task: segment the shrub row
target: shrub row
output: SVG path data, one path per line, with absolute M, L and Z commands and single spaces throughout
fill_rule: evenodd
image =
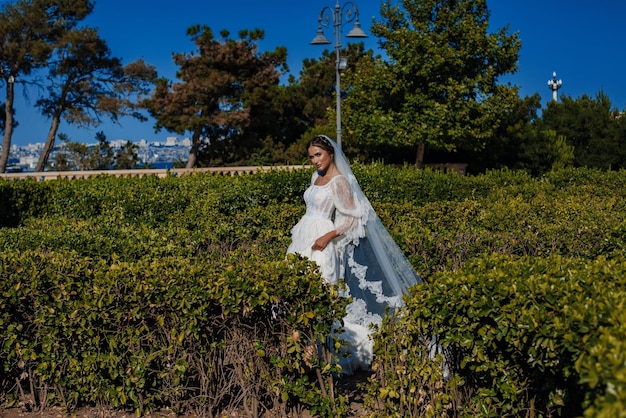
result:
M 6 388 L 17 382 L 21 390 L 5 393 L 9 404 L 17 401 L 16 396 L 24 392 L 32 393 L 32 409 L 61 404 L 71 411 L 78 405 L 90 404 L 134 409 L 139 415 L 158 407 L 167 406 L 181 412 L 191 411 L 211 415 L 233 408 L 246 411 L 284 413 L 302 404 L 321 416 L 345 415 L 346 400 L 331 395 L 332 374 L 337 372 L 329 353 L 320 360 L 305 361 L 305 348 L 313 342 L 329 339 L 331 324 L 344 315 L 346 301 L 326 288 L 312 263 L 292 257 L 270 263 L 257 255 L 238 253 L 222 259 L 171 257 L 141 259 L 131 262 L 83 257 L 74 252 L 6 251 L 0 255 L 0 308 L 2 385 Z M 315 368 L 319 375 L 310 375 Z
M 88 219 L 105 214 L 130 223 L 147 223 L 155 225 L 177 215 L 198 200 L 209 198 L 221 213 L 229 215 L 250 207 L 271 204 L 301 204 L 301 196 L 310 179 L 310 170 L 288 170 L 279 170 L 248 175 L 229 177 L 217 175 L 198 174 L 189 176 L 160 178 L 152 176 L 119 178 L 104 175 L 97 178 L 41 182 L 0 180 L 0 193 L 3 197 L 0 207 L 0 226 L 14 226 L 31 217 L 67 215 L 76 218 Z M 578 198 L 583 203 L 588 199 L 597 198 L 622 202 L 626 196 L 626 177 L 623 172 L 603 172 L 582 168 L 557 171 L 540 178 L 532 178 L 523 172 L 509 171 L 495 171 L 479 176 L 461 176 L 429 170 L 416 170 L 412 167 L 394 168 L 378 164 L 364 166 L 356 164 L 354 170 L 364 192 L 374 204 L 409 204 L 423 206 L 431 203 L 473 201 L 488 202 L 497 201 L 506 196 L 517 197 L 525 201 L 533 198 L 546 196 Z
M 309 170 L 293 170 L 232 177 L 209 175 L 196 175 L 178 178 L 172 177 L 117 178 L 104 176 L 86 180 L 64 180 L 56 182 L 0 182 L 0 192 L 6 197 L 0 206 L 0 220 L 5 227 L 20 226 L 0 235 L 0 246 L 15 248 L 66 248 L 90 255 L 118 254 L 133 259 L 149 251 L 185 255 L 198 253 L 208 248 L 233 248 L 255 242 L 278 255 L 286 248 L 290 230 L 304 210 L 301 195 L 309 180 Z M 559 171 L 537 180 L 519 172 L 499 171 L 476 177 L 463 176 L 410 168 L 395 169 L 379 165 L 357 166 L 355 171 L 378 213 L 422 276 L 427 278 L 434 272 L 458 268 L 466 260 L 484 253 L 495 253 L 541 256 L 553 254 L 575 257 L 593 258 L 622 249 L 625 226 L 622 215 L 626 209 L 626 175 L 622 172 L 603 173 L 585 169 Z
M 626 395 L 626 364 L 623 353 L 626 346 L 624 319 L 626 294 L 626 258 L 584 260 L 552 256 L 543 258 L 493 255 L 475 259 L 457 271 L 435 274 L 431 285 L 417 285 L 402 317 L 387 322 L 379 337 L 375 368 L 378 377 L 370 381 L 369 404 L 383 416 L 439 416 L 444 415 L 490 417 L 515 416 L 559 416 L 616 417 L 625 415 Z

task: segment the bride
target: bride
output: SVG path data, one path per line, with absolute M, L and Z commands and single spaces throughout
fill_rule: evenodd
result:
M 345 373 L 368 369 L 372 361 L 373 346 L 370 331 L 372 325 L 380 325 L 387 307 L 398 308 L 403 304 L 402 296 L 415 283 L 421 281 L 400 249 L 383 226 L 358 184 L 343 153 L 329 137 L 322 135 L 309 140 L 306 148 L 310 162 L 316 167 L 310 185 L 304 194 L 306 212 L 297 224 L 291 230 L 292 242 L 286 252 L 299 254 L 317 263 L 322 277 L 326 282 L 333 285 L 342 280 L 346 283 L 346 297 L 352 297 L 352 302 L 348 305 L 341 338 L 346 341 L 350 355 L 340 363 Z

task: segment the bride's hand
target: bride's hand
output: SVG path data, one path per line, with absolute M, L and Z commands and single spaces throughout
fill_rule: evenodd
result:
M 325 237 L 321 237 L 317 239 L 312 246 L 312 249 L 315 250 L 323 251 L 327 246 L 329 241 L 325 239 L 323 238 Z
M 332 231 L 320 237 L 316 240 L 312 246 L 312 249 L 315 250 L 323 251 L 328 245 L 328 244 L 331 240 L 337 236 L 337 234 L 333 231 Z

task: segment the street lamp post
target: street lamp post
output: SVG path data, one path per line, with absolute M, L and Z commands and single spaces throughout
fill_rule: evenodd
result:
M 560 88 L 561 88 L 562 84 L 562 80 L 556 78 L 556 72 L 553 72 L 553 78 L 552 80 L 548 80 L 548 86 L 551 91 L 552 91 L 553 95 L 552 99 L 555 103 L 558 101 L 557 97 L 557 93 Z
M 323 45 L 332 43 L 326 37 L 323 32 L 323 27 L 329 28 L 332 18 L 334 37 L 334 45 L 336 56 L 336 83 L 335 87 L 336 99 L 336 143 L 341 150 L 341 100 L 340 73 L 346 69 L 347 63 L 347 57 L 340 56 L 342 27 L 344 23 L 348 23 L 355 21 L 354 28 L 345 36 L 349 38 L 363 38 L 367 37 L 366 33 L 361 29 L 359 21 L 359 14 L 357 6 L 353 1 L 347 1 L 341 7 L 338 0 L 337 1 L 334 9 L 328 6 L 324 7 L 320 12 L 318 20 L 318 29 L 316 37 L 311 42 L 312 45 Z

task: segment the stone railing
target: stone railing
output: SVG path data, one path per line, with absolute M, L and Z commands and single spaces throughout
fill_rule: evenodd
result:
M 234 175 L 253 174 L 261 171 L 282 170 L 290 170 L 306 168 L 306 165 L 287 165 L 285 166 L 255 166 L 221 167 L 195 168 L 191 169 L 182 168 L 162 169 L 143 169 L 121 170 L 101 170 L 79 171 L 65 171 L 2 173 L 0 174 L 0 178 L 15 180 L 33 179 L 39 181 L 63 179 L 82 179 L 102 175 L 106 175 L 118 177 L 139 177 L 150 176 L 165 177 L 169 175 L 174 176 L 180 176 L 201 173 L 208 173 L 233 176 Z
M 426 164 L 423 166 L 436 170 L 449 171 L 453 171 L 461 175 L 465 175 L 468 164 L 464 163 L 435 163 L 431 164 Z

